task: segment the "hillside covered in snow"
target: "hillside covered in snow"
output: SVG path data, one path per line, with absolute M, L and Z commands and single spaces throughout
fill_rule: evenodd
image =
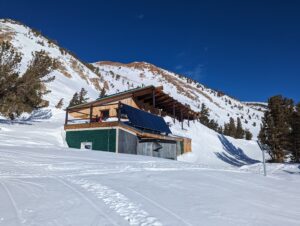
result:
M 239 101 L 219 91 L 216 91 L 206 87 L 198 82 L 181 75 L 162 69 L 154 65 L 144 62 L 135 62 L 127 64 L 105 61 L 107 62 L 99 62 L 92 64 L 98 68 L 100 73 L 109 84 L 109 93 L 120 91 L 139 86 L 148 85 L 163 86 L 165 92 L 181 102 L 190 106 L 195 111 L 200 111 L 201 105 L 203 103 L 210 109 L 210 119 L 216 120 L 220 126 L 222 126 L 229 121 L 230 117 L 237 119 L 237 117 L 241 118 L 242 126 L 252 132 L 255 138 L 258 135 L 261 121 L 265 107 L 260 107 Z
M 0 41 L 8 41 L 22 54 L 22 61 L 20 64 L 20 71 L 24 71 L 32 58 L 32 54 L 36 51 L 44 50 L 51 57 L 58 61 L 58 69 L 51 73 L 57 78 L 51 83 L 47 84 L 48 88 L 52 92 L 44 98 L 50 101 L 50 106 L 54 106 L 63 98 L 64 107 L 68 106 L 69 101 L 74 93 L 82 88 L 86 89 L 90 98 L 94 99 L 98 97 L 101 90 L 104 86 L 107 94 L 111 94 L 117 92 L 145 85 L 150 85 L 163 86 L 165 92 L 169 94 L 174 98 L 189 106 L 195 111 L 200 111 L 201 104 L 203 103 L 210 109 L 210 118 L 216 120 L 221 127 L 229 121 L 230 117 L 237 119 L 237 117 L 241 118 L 242 126 L 251 131 L 255 138 L 259 132 L 261 121 L 265 108 L 261 106 L 242 102 L 235 99 L 221 92 L 210 89 L 199 83 L 182 75 L 179 75 L 144 62 L 137 62 L 126 64 L 111 62 L 98 62 L 91 65 L 81 61 L 75 56 L 67 50 L 61 47 L 54 41 L 43 36 L 38 32 L 26 26 L 11 20 L 0 20 Z

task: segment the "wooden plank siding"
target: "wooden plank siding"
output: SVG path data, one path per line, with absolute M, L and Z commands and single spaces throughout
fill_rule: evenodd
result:
M 192 150 L 192 146 L 191 139 L 187 138 L 183 138 L 183 153 L 191 152 Z
M 95 118 L 96 118 L 97 114 L 99 117 L 101 113 L 99 112 L 106 110 L 110 111 L 109 112 L 109 117 L 117 117 L 117 115 L 118 101 L 115 101 L 108 104 L 103 105 L 99 106 L 94 106 L 92 112 L 92 117 Z M 69 114 L 74 118 L 87 119 L 89 119 L 90 113 L 90 108 L 83 108 L 85 109 L 80 109 L 75 111 L 69 110 Z M 128 97 L 130 98 L 127 98 L 120 100 L 120 102 L 133 107 L 136 108 L 140 109 L 138 105 L 135 102 L 132 97 Z

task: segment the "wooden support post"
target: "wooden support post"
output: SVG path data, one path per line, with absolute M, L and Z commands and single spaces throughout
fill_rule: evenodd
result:
M 66 110 L 65 121 L 65 125 L 69 124 L 68 123 L 68 115 L 69 111 L 68 113 L 68 107 Z
M 188 116 L 188 128 L 190 125 L 189 121 L 190 121 L 189 117 L 189 113 Z
M 181 109 L 181 125 L 183 131 L 183 113 Z
M 175 116 L 176 118 L 175 113 L 175 104 L 173 102 L 173 121 L 175 125 Z
M 91 104 L 90 107 L 90 113 L 89 117 L 90 119 L 90 123 L 92 123 L 93 110 L 93 106 Z
M 121 103 L 119 100 L 118 105 L 118 114 L 117 112 L 118 116 L 118 122 L 122 121 L 121 120 L 121 111 L 120 106 L 121 108 Z
M 155 100 L 155 89 L 153 89 L 152 92 L 152 99 L 153 103 L 151 104 L 153 104 L 153 108 L 155 108 L 155 103 L 156 105 Z

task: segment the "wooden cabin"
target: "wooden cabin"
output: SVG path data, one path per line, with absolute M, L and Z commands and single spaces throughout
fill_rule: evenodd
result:
M 133 89 L 100 98 L 94 101 L 66 108 L 66 115 L 64 128 L 66 132 L 66 140 L 69 147 L 76 148 L 97 150 L 121 153 L 137 154 L 154 156 L 172 159 L 176 159 L 178 155 L 191 151 L 191 139 L 173 135 L 170 130 L 163 117 L 168 115 L 181 122 L 182 130 L 184 120 L 188 120 L 188 126 L 190 121 L 197 118 L 197 113 L 191 110 L 190 107 L 179 102 L 167 94 L 163 92 L 163 87 L 146 86 L 145 87 Z

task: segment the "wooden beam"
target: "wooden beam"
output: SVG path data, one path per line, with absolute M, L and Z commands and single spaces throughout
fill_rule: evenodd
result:
M 181 125 L 183 131 L 183 115 L 181 110 Z
M 69 124 L 68 123 L 68 109 L 66 109 L 65 121 L 65 125 Z
M 157 101 L 157 104 L 162 104 L 160 105 L 167 104 L 174 104 L 172 103 L 176 102 L 176 100 L 168 98 L 167 99 L 163 99 L 163 101 Z
M 175 103 L 173 103 L 173 121 L 175 125 L 175 116 L 176 118 L 175 113 Z
M 79 105 L 78 107 L 74 106 L 76 107 L 69 109 L 72 110 L 83 110 L 89 108 L 90 104 L 91 105 L 94 107 L 101 106 L 105 104 L 117 101 L 131 97 L 132 97 L 132 95 L 131 93 L 127 93 L 127 94 L 120 95 L 112 97 L 105 99 L 103 99 L 95 101 L 88 103 L 87 103 L 84 105 Z
M 90 105 L 90 115 L 89 116 L 90 122 L 91 124 L 92 120 L 93 106 L 91 105 Z
M 155 89 L 153 89 L 152 92 L 152 104 L 155 109 Z
M 175 101 L 172 101 L 168 102 L 164 102 L 160 103 L 160 102 L 155 105 L 162 107 L 160 108 L 167 109 L 168 107 L 172 108 L 173 104 L 173 103 L 177 103 Z M 172 109 L 171 110 L 172 112 Z
M 135 97 L 143 96 L 143 95 L 147 94 L 151 94 L 152 93 L 153 87 L 149 87 L 146 89 L 142 90 L 133 92 Z
M 143 101 L 146 102 L 151 102 L 152 100 L 152 95 L 145 95 L 141 97 L 138 97 L 138 99 Z M 165 97 L 167 96 L 165 95 L 160 95 L 156 94 L 155 97 L 156 95 L 156 101 L 160 100 L 160 98 Z
M 118 122 L 122 121 L 121 120 L 121 108 L 120 110 L 121 106 L 121 102 L 119 100 L 118 105 L 118 115 L 117 113 L 118 117 Z

